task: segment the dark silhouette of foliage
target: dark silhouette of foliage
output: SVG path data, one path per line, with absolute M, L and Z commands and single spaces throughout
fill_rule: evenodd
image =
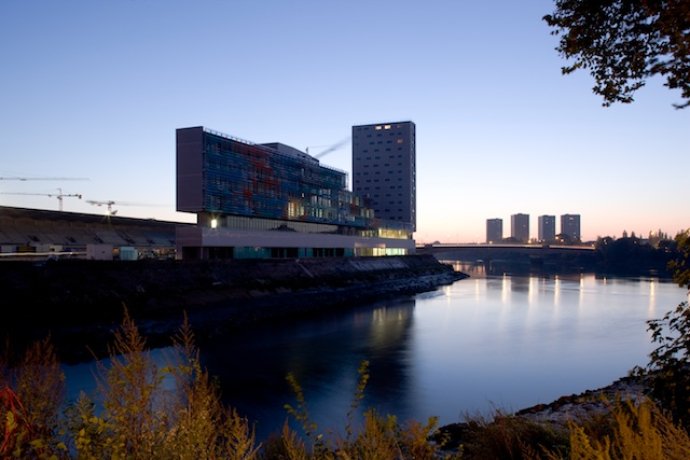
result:
M 648 370 L 652 379 L 652 387 L 654 395 L 661 403 L 663 407 L 670 411 L 675 421 L 682 423 L 686 428 L 690 428 L 690 306 L 687 301 L 681 303 L 673 310 L 668 312 L 663 318 L 648 321 L 648 329 L 652 335 L 652 340 L 657 346 L 650 354 L 650 361 L 648 365 Z M 669 264 L 674 268 L 674 280 L 681 285 L 690 289 L 690 243 L 689 232 L 687 231 L 676 236 L 676 242 L 678 247 L 677 258 Z
M 552 34 L 561 37 L 556 49 L 564 58 L 574 60 L 573 64 L 562 67 L 563 74 L 569 74 L 578 69 L 588 69 L 595 80 L 594 93 L 604 97 L 603 106 L 609 106 L 615 102 L 632 103 L 634 93 L 643 86 L 648 78 L 655 76 L 666 77 L 665 87 L 681 90 L 682 103 L 673 105 L 678 109 L 690 106 L 690 2 L 686 0 L 556 0 L 554 12 L 543 17 L 552 30 Z
M 615 239 L 610 237 L 599 238 L 595 246 L 598 265 L 602 270 L 625 274 L 634 274 L 645 273 L 652 269 L 661 273 L 666 272 L 670 262 L 676 253 L 674 245 L 669 242 L 661 242 L 654 248 L 649 242 L 633 236 Z
M 675 259 L 670 262 L 669 266 L 674 272 L 674 281 L 683 287 L 683 285 L 690 289 L 690 230 L 688 230 L 676 236 L 676 244 Z

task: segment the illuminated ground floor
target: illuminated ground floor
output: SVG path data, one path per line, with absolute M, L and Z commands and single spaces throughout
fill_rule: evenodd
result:
M 411 239 L 404 239 L 373 237 L 328 233 L 305 233 L 293 231 L 274 230 L 256 231 L 231 229 L 222 227 L 216 228 L 201 226 L 179 227 L 176 232 L 177 258 L 206 260 L 214 259 L 283 258 L 340 257 L 367 256 L 407 255 L 415 253 L 415 241 Z

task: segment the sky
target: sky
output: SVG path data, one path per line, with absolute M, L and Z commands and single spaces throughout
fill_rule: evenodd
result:
M 0 205 L 58 210 L 57 193 L 83 195 L 63 198 L 64 211 L 106 214 L 106 208 L 86 201 L 113 201 L 117 215 L 189 222 L 196 216 L 175 212 L 175 129 L 200 125 L 253 142 L 281 142 L 315 154 L 350 137 L 352 125 L 413 120 L 417 130 L 417 242 L 484 242 L 486 218 L 502 218 L 507 237 L 511 213 L 529 213 L 532 237 L 537 235 L 537 215 L 581 214 L 583 240 L 660 230 L 673 234 L 690 226 L 687 179 L 690 168 L 690 109 L 673 109 L 681 95 L 654 78 L 636 94 L 635 103 L 605 108 L 591 90 L 593 79 L 585 70 L 563 77 L 560 68 L 567 63 L 556 52 L 557 41 L 541 18 L 554 10 L 552 0 L 425 1 L 243 0 L 67 0 L 63 1 L 3 0 L 0 9 L 0 177 L 60 178 L 64 180 L 0 181 Z M 352 173 L 350 142 L 320 158 L 322 164 Z

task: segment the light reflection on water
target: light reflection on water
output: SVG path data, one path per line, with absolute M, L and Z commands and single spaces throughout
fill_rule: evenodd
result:
M 226 400 L 255 422 L 259 439 L 279 430 L 287 415 L 282 405 L 295 402 L 284 377 L 291 371 L 302 385 L 311 414 L 322 429 L 342 429 L 357 382 L 357 368 L 363 359 L 371 361 L 371 376 L 363 405 L 376 407 L 380 412 L 396 414 L 401 421 L 412 418 L 422 421 L 431 416 L 439 416 L 441 423 L 459 422 L 466 413 L 489 413 L 494 407 L 509 411 L 556 399 L 561 396 L 607 385 L 628 372 L 634 365 L 643 365 L 651 348 L 644 321 L 657 318 L 687 298 L 685 291 L 674 284 L 654 280 L 600 279 L 590 275 L 546 278 L 506 276 L 469 278 L 428 293 L 309 319 L 255 327 L 228 336 L 201 341 L 202 357 L 211 374 L 219 377 Z

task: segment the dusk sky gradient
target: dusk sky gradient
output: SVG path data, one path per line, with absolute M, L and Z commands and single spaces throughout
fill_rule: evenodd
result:
M 483 242 L 486 218 L 504 218 L 504 233 L 508 234 L 511 213 L 530 213 L 532 237 L 537 235 L 537 215 L 581 213 L 583 239 L 634 231 L 644 235 L 657 228 L 672 234 L 689 227 L 688 176 L 690 169 L 690 109 L 674 110 L 681 93 L 665 88 L 661 79 L 652 79 L 636 94 L 635 103 L 604 108 L 592 92 L 593 80 L 585 70 L 563 77 L 560 70 L 565 63 L 554 49 L 558 42 L 541 18 L 553 10 L 553 1 L 304 1 L 171 1 L 52 1 L 6 0 L 0 4 L 0 156 L 0 176 L 89 178 L 85 181 L 0 181 L 0 205 L 57 210 L 57 198 L 6 193 L 81 193 L 84 199 L 64 198 L 64 211 L 106 214 L 85 200 L 114 201 L 119 215 L 191 222 L 195 216 L 175 212 L 175 128 L 200 125 L 257 143 L 277 141 L 316 153 L 351 136 L 351 125 L 412 120 L 417 126 L 417 242 Z M 351 173 L 351 142 L 321 158 L 322 163 Z

